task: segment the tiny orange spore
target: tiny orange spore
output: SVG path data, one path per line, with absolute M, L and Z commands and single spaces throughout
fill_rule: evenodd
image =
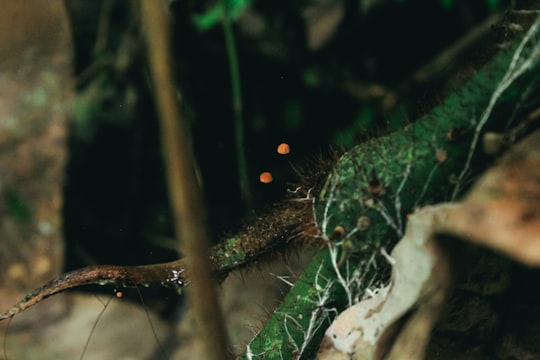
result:
M 261 183 L 266 183 L 264 184 L 271 183 L 273 180 L 273 178 L 271 173 L 269 172 L 262 172 L 259 178 Z
M 277 152 L 282 155 L 285 155 L 290 153 L 290 146 L 286 143 L 280 143 L 277 148 Z
M 115 296 L 118 298 L 122 298 L 123 296 L 123 292 L 121 291 L 116 291 Z

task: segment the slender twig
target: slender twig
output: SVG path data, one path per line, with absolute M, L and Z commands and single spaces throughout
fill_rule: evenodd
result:
M 106 0 L 101 5 L 96 39 L 93 50 L 93 54 L 96 55 L 101 54 L 105 48 L 107 44 L 108 38 L 108 34 L 111 21 L 111 11 L 114 4 L 112 0 Z
M 228 0 L 221 0 L 222 12 L 222 22 L 228 59 L 231 82 L 232 101 L 234 117 L 235 137 L 235 143 L 237 159 L 237 171 L 242 199 L 246 208 L 251 207 L 252 198 L 249 180 L 245 144 L 245 136 L 243 114 L 243 107 L 239 65 L 236 45 L 229 13 Z
M 10 318 L 17 314 L 38 303 L 44 299 L 68 289 L 75 287 L 93 284 L 108 285 L 113 285 L 118 287 L 145 286 L 158 285 L 176 287 L 182 286 L 188 282 L 187 274 L 185 270 L 186 266 L 183 260 L 156 265 L 131 266 L 125 266 L 103 265 L 86 267 L 63 274 L 31 292 L 20 301 L 8 310 L 0 315 L 0 320 Z
M 488 17 L 479 24 L 472 28 L 463 36 L 442 51 L 429 62 L 416 71 L 412 77 L 414 81 L 419 83 L 431 81 L 444 77 L 448 72 L 452 70 L 452 66 L 460 57 L 469 52 L 474 45 L 479 43 L 480 40 L 490 34 L 492 25 L 498 23 L 503 17 L 502 13 L 497 13 Z
M 272 211 L 257 219 L 257 226 L 248 223 L 240 234 L 232 237 L 216 245 L 212 248 L 210 257 L 212 277 L 216 283 L 223 281 L 230 272 L 247 266 L 252 263 L 258 263 L 270 254 L 283 253 L 291 242 L 301 241 L 298 236 L 305 230 L 305 223 L 314 223 L 310 217 L 313 213 L 311 202 L 299 202 L 293 201 L 288 206 L 284 204 L 275 207 Z M 16 304 L 6 311 L 0 314 L 0 320 L 8 319 L 36 304 L 48 297 L 69 289 L 90 284 L 99 285 L 112 285 L 116 287 L 148 287 L 155 286 L 181 289 L 195 281 L 187 267 L 187 260 L 181 259 L 173 262 L 138 266 L 126 266 L 102 265 L 85 267 L 63 274 L 31 292 Z
M 170 32 L 169 19 L 166 7 L 166 1 L 150 0 L 141 0 L 142 19 L 147 39 L 149 63 L 155 89 L 157 105 L 160 115 L 162 143 L 166 164 L 169 192 L 174 216 L 175 232 L 182 241 L 182 248 L 189 259 L 187 263 L 193 278 L 193 285 L 188 293 L 194 311 L 207 359 L 226 359 L 230 357 L 227 351 L 227 339 L 219 305 L 216 297 L 215 284 L 211 275 L 211 263 L 209 257 L 209 240 L 202 198 L 194 170 L 193 157 L 187 138 L 185 122 L 181 118 L 173 77 L 170 44 Z
M 102 303 L 103 307 L 94 322 L 89 335 L 86 341 L 82 351 L 79 359 L 81 360 L 83 359 L 86 352 L 90 343 L 92 336 L 94 333 L 97 327 L 97 325 L 101 318 L 104 314 L 107 308 L 113 297 L 112 294 L 105 303 L 101 299 L 97 299 Z

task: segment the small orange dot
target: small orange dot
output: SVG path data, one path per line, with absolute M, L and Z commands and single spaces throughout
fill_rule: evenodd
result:
M 286 143 L 280 143 L 277 148 L 277 152 L 280 154 L 285 155 L 290 153 L 290 146 Z
M 439 149 L 436 149 L 436 154 L 435 152 L 436 160 L 440 163 L 442 163 L 446 161 L 448 157 L 448 154 L 446 150 L 441 148 L 437 148 Z
M 121 291 L 117 291 L 115 294 L 117 298 L 122 298 L 123 296 L 123 292 Z
M 259 178 L 261 183 L 271 183 L 273 180 L 272 174 L 269 172 L 262 172 Z

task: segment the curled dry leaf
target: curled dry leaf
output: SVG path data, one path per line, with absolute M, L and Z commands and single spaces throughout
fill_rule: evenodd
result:
M 382 358 L 403 359 L 422 359 L 431 329 L 438 318 L 439 311 L 450 287 L 447 264 L 444 253 L 440 251 L 437 243 L 431 236 L 446 219 L 446 213 L 458 205 L 450 204 L 442 204 L 438 206 L 423 208 L 410 217 L 405 236 L 395 247 L 389 260 L 393 264 L 391 285 L 378 290 L 373 297 L 360 302 L 343 312 L 327 331 L 319 349 L 319 359 L 378 359 Z
M 476 184 L 469 193 L 462 204 L 451 212 L 445 226 L 445 232 L 465 238 L 473 242 L 493 248 L 527 265 L 540 266 L 540 130 L 538 130 L 513 147 L 500 159 L 499 163 L 485 174 Z

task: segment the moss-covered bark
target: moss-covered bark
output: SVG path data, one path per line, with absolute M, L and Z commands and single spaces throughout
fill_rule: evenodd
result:
M 458 90 L 448 96 L 442 104 L 417 121 L 398 132 L 369 141 L 354 148 L 342 157 L 329 176 L 324 187 L 313 203 L 321 238 L 335 238 L 328 244 L 328 248 L 317 255 L 263 328 L 247 347 L 241 359 L 270 359 L 313 358 L 325 329 L 336 314 L 363 296 L 368 287 L 387 282 L 388 268 L 382 249 L 389 251 L 403 231 L 407 215 L 413 212 L 415 207 L 450 199 L 459 193 L 488 162 L 477 144 L 471 152 L 473 141 L 479 139 L 487 131 L 494 131 L 506 128 L 513 111 L 520 112 L 516 106 L 524 89 L 535 83 L 535 70 L 532 66 L 510 89 L 504 92 L 510 68 L 518 50 L 517 40 L 512 47 L 500 52 Z M 528 44 L 517 57 L 516 70 L 538 45 Z M 478 125 L 485 118 L 485 126 Z

